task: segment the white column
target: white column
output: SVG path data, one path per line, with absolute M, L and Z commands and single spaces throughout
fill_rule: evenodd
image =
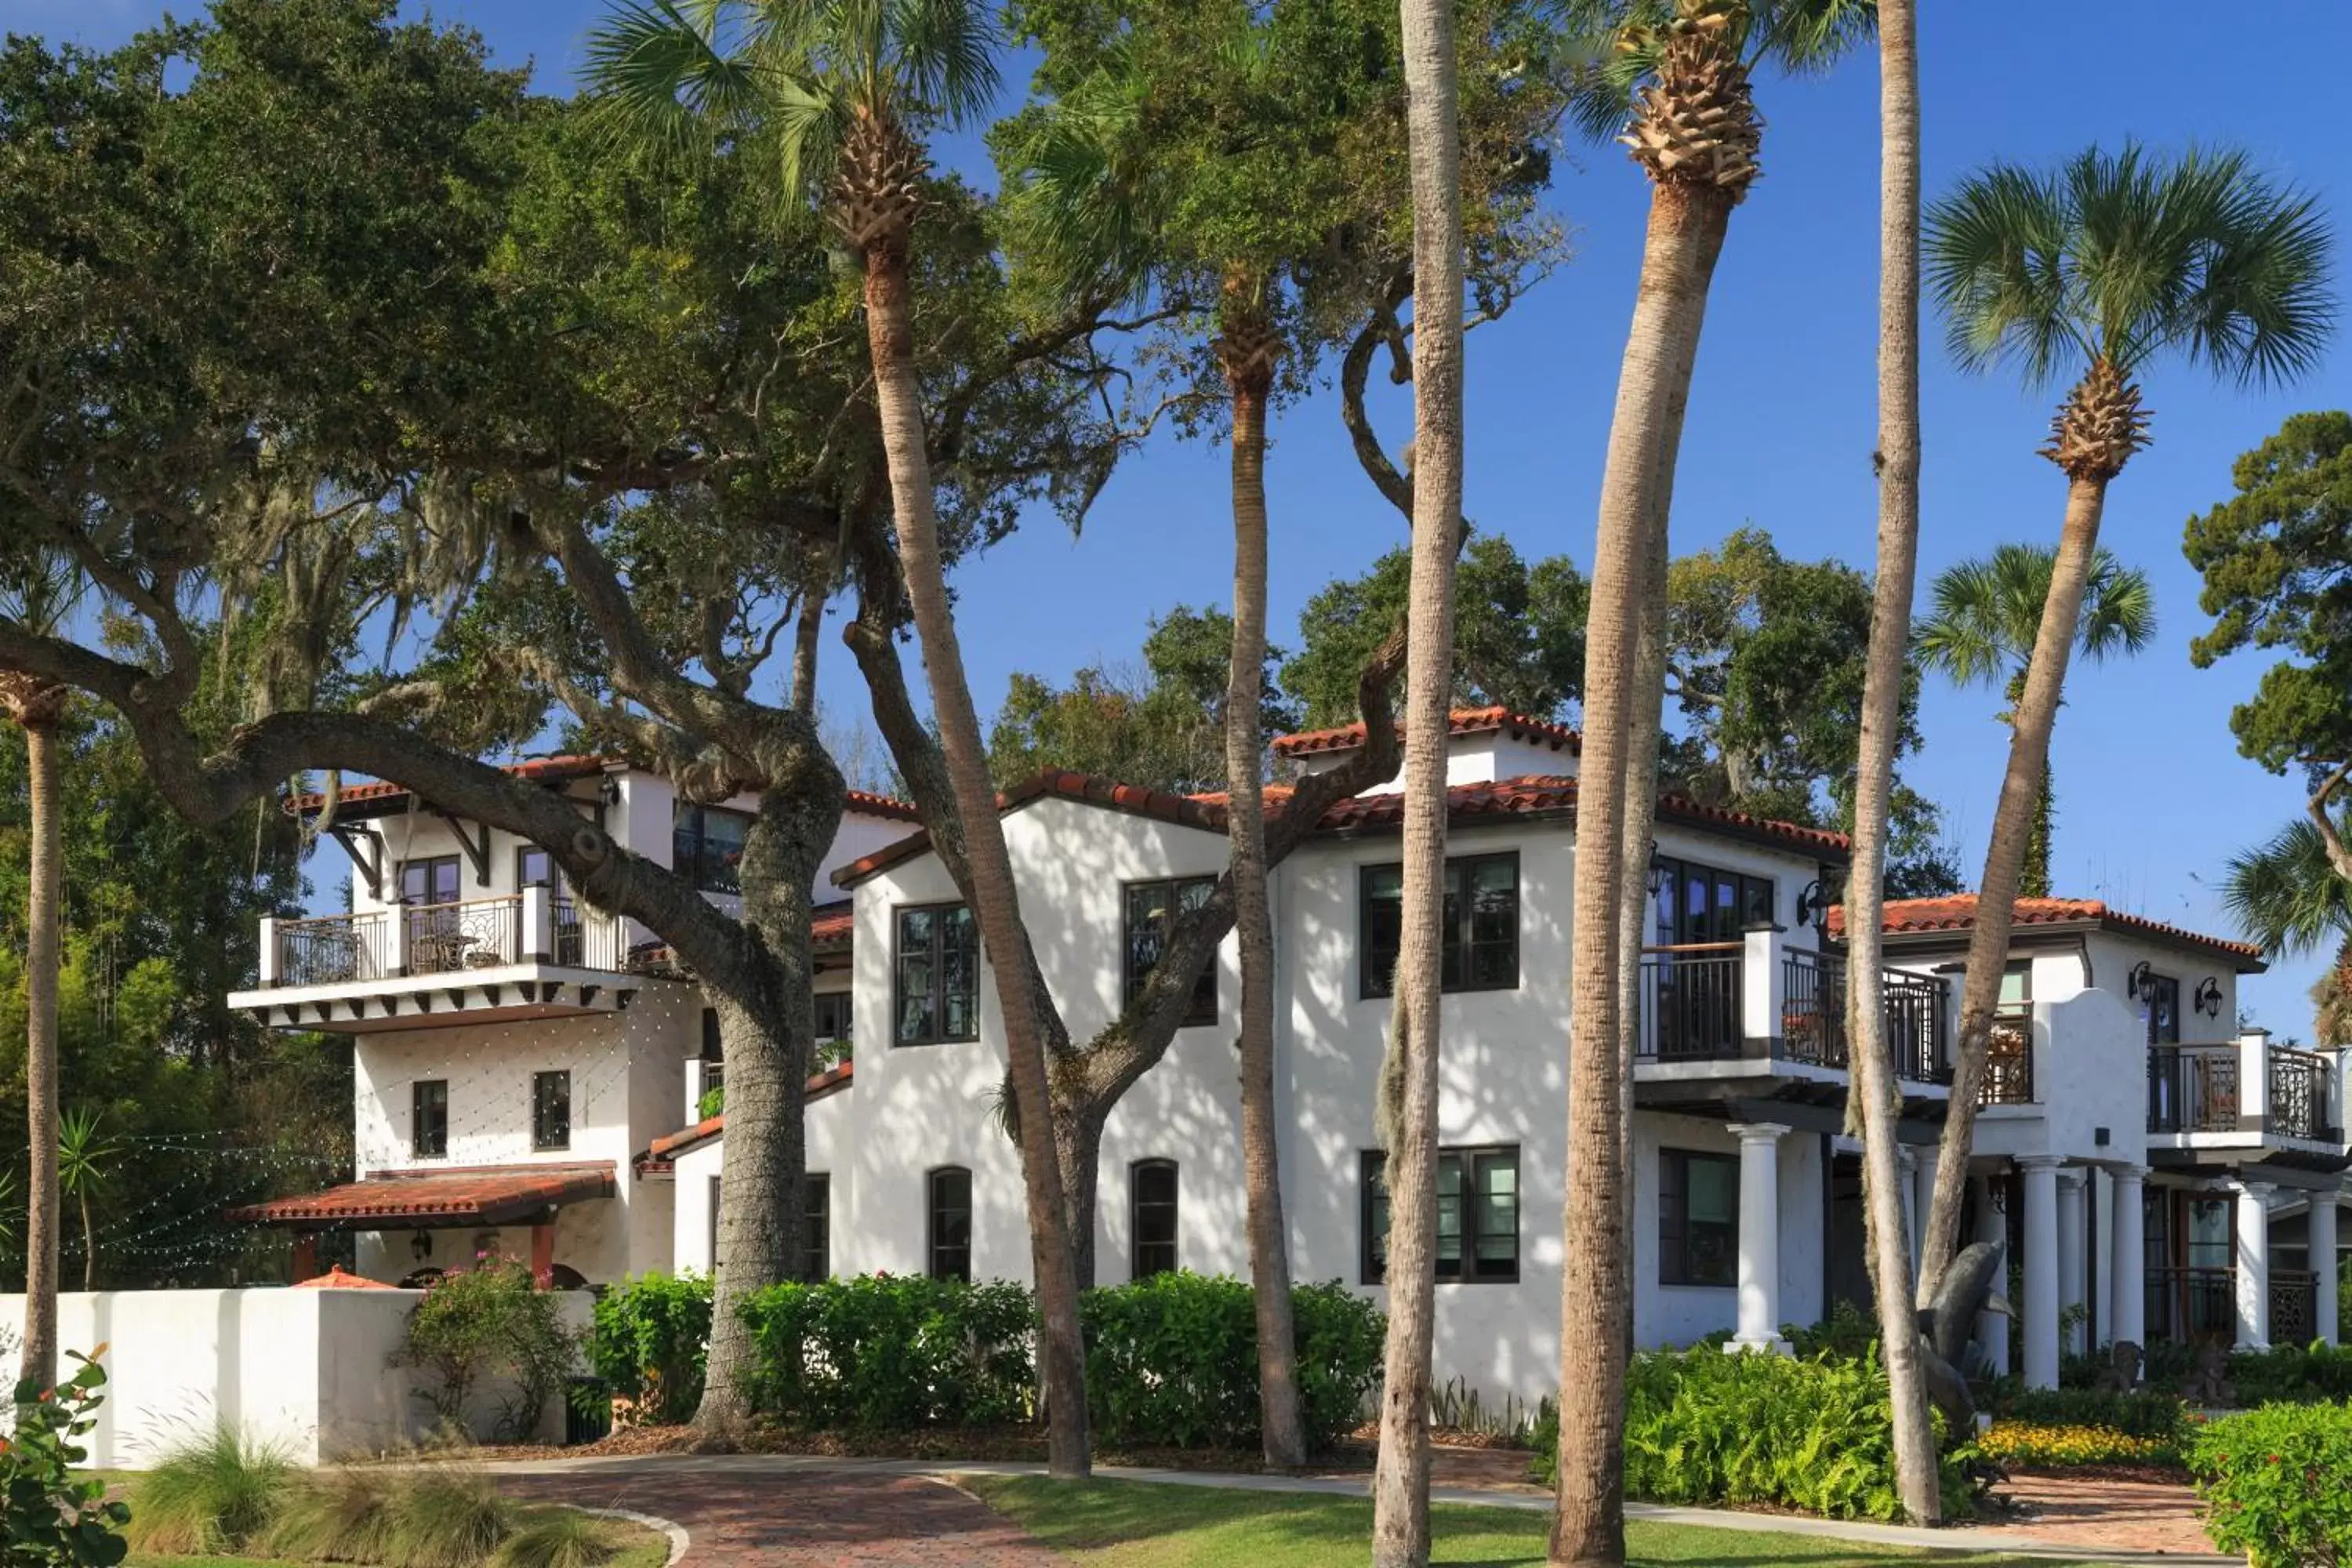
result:
M 278 931 L 278 921 L 274 917 L 262 917 L 259 922 L 259 944 L 257 982 L 260 988 L 269 988 L 277 985 L 279 970 Z
M 2236 1315 L 2236 1344 L 2240 1349 L 2259 1350 L 2269 1349 L 2269 1307 L 2270 1294 L 2267 1199 L 2274 1189 L 2272 1184 L 2242 1181 L 2237 1187 L 2235 1277 Z
M 2088 1193 L 2087 1171 L 2081 1167 L 2065 1167 L 2058 1172 L 2057 1237 L 2061 1312 L 2083 1305 L 2087 1298 L 2086 1208 Z M 2062 1340 L 2062 1353 L 2083 1353 L 2083 1334 L 2078 1331 L 2069 1330 Z
M 543 884 L 535 884 L 522 888 L 520 907 L 520 953 L 500 957 L 516 961 L 548 962 L 552 956 L 552 902 L 548 887 Z
M 1742 933 L 1743 950 L 1742 978 L 1743 996 L 1742 1043 L 1744 1054 L 1756 1057 L 1778 1054 L 1785 1029 L 1786 980 L 1782 928 L 1768 923 L 1749 927 Z
M 2112 1340 L 2146 1348 L 2145 1302 L 2146 1299 L 2144 1226 L 2144 1167 L 2126 1165 L 2112 1169 L 2114 1190 L 2112 1222 Z
M 2024 1194 L 2022 1223 L 2023 1274 L 2023 1378 L 2028 1388 L 2054 1388 L 2058 1385 L 2059 1362 L 2058 1318 L 2060 1291 L 2057 1185 L 2058 1158 L 2045 1155 L 2020 1157 Z
M 2309 1261 L 2315 1281 L 2315 1337 L 2331 1344 L 2337 1340 L 2340 1327 L 2338 1318 L 2337 1220 L 2338 1190 L 2331 1187 L 2314 1194 L 2308 1221 Z
M 1779 1181 L 1778 1144 L 1790 1129 L 1780 1123 L 1734 1124 L 1730 1129 L 1740 1140 L 1740 1169 L 1737 1332 L 1727 1350 L 1788 1353 L 1792 1347 L 1780 1335 Z
M 2011 1319 L 2007 1313 L 1988 1310 L 1979 1314 L 1976 1336 L 1998 1373 L 2006 1376 L 2010 1367 L 2010 1337 Z M 1993 1202 L 1994 1184 L 1990 1177 L 1973 1177 L 1978 1221 L 1976 1240 L 2000 1244 L 2006 1241 L 2005 1214 Z M 2005 1297 L 2008 1293 L 2007 1267 L 2009 1259 L 2004 1256 L 2001 1270 L 1994 1283 L 1996 1292 Z
M 2270 1030 L 2257 1027 L 2244 1030 L 2238 1038 L 2239 1055 L 2238 1090 L 2241 1128 L 2266 1128 L 2269 1082 Z

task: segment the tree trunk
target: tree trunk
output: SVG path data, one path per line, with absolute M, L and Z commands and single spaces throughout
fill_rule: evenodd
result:
M 27 1029 L 26 1086 L 29 1148 L 28 1215 L 26 1228 L 26 1294 L 20 1376 L 46 1391 L 56 1383 L 58 1352 L 58 1293 L 59 1289 L 61 1205 L 59 1162 L 58 1009 L 63 879 L 58 742 L 55 720 L 28 715 L 23 723 L 27 751 L 30 832 L 26 954 Z
M 1922 1290 L 1932 1293 L 1956 1253 L 1979 1096 L 1990 1045 L 1990 1026 L 2006 966 L 2016 899 L 2039 787 L 2095 552 L 2108 478 L 2073 478 L 2050 590 L 2014 721 L 2012 742 L 1989 844 L 1967 958 L 1955 1075 L 1922 1255 Z
M 1624 852 L 1620 880 L 1618 1099 L 1620 1102 L 1619 1160 L 1623 1172 L 1621 1251 L 1627 1279 L 1633 1279 L 1636 1179 L 1633 1161 L 1633 1072 L 1640 1026 L 1642 963 L 1651 919 L 1650 865 L 1657 795 L 1657 763 L 1662 734 L 1665 652 L 1667 540 L 1664 526 L 1654 527 L 1642 574 L 1633 655 L 1633 702 L 1626 742 Z M 1632 1312 L 1623 1321 L 1628 1355 L 1633 1343 Z
M 2020 897 L 2043 899 L 2053 896 L 2051 868 L 2054 820 L 2053 774 L 2050 763 L 2045 755 L 2033 802 L 2032 821 L 2019 889 Z
M 83 1278 L 84 1292 L 95 1292 L 95 1263 L 94 1233 L 89 1192 L 86 1185 L 76 1194 L 85 1250 Z
M 1681 426 L 1712 275 L 1727 226 L 1731 198 L 1718 191 L 1669 184 L 1654 185 L 1639 291 L 1622 365 L 1604 474 L 1589 619 L 1573 909 L 1570 1098 L 1565 1190 L 1558 1506 L 1549 1558 L 1555 1564 L 1613 1564 L 1624 1562 L 1622 1452 L 1625 1372 L 1631 1335 L 1626 1140 L 1620 1083 L 1625 859 L 1647 850 L 1628 842 L 1627 785 L 1642 703 L 1636 648 L 1644 583 L 1665 519 Z
M 1083 1292 L 1097 1284 L 1096 1247 L 1101 1139 L 1110 1103 L 1073 1105 L 1056 1105 L 1054 1121 L 1054 1140 L 1064 1198 L 1065 1226 L 1077 1289 Z
M 944 759 L 965 836 L 982 951 L 995 974 L 1026 975 L 1034 963 L 944 581 L 920 395 L 913 362 L 908 276 L 902 242 L 885 239 L 866 247 L 866 298 L 870 350 L 902 569 L 925 663 Z M 1000 987 L 1001 1015 L 1022 1131 L 1021 1149 L 1032 1243 L 1033 1269 L 1042 1321 L 1041 1364 L 1050 1398 L 1049 1470 L 1056 1478 L 1083 1478 L 1090 1468 L 1078 1288 L 1065 1217 L 1062 1175 L 1054 1151 L 1052 1108 L 1042 1030 L 1033 1001 L 1018 984 Z
M 1898 1143 L 1900 1110 L 1882 996 L 1884 882 L 1895 752 L 1900 742 L 1917 560 L 1919 475 L 1918 339 L 1920 185 L 1915 17 L 1912 0 L 1881 0 L 1877 22 L 1881 67 L 1882 180 L 1877 563 L 1859 748 L 1847 927 L 1849 946 L 1847 1015 L 1853 1097 L 1864 1152 L 1866 1234 L 1891 1398 L 1898 1486 L 1904 1509 L 1916 1523 L 1937 1524 L 1941 1509 L 1937 1447 L 1921 1364 Z
M 805 1248 L 805 1086 L 814 1057 L 814 962 L 810 942 L 814 879 L 838 827 L 845 788 L 829 758 L 813 745 L 761 795 L 759 813 L 747 832 L 741 867 L 744 936 L 740 965 L 702 975 L 705 994 L 718 1016 L 727 1068 L 725 1157 L 722 1163 L 711 1339 L 697 1425 L 716 1434 L 730 1431 L 751 1414 L 749 1390 L 757 1352 L 739 1309 L 745 1299 L 767 1285 L 800 1278 Z
M 1376 1568 L 1422 1568 L 1430 1560 L 1429 1413 L 1434 1295 L 1439 1023 L 1455 545 L 1463 482 L 1463 263 L 1456 58 L 1450 0 L 1401 0 L 1414 230 L 1415 420 L 1405 732 L 1402 938 L 1394 985 L 1391 1048 L 1401 1055 L 1402 1083 L 1385 1169 L 1391 1206 L 1386 1271 L 1389 1302 L 1371 1557 Z
M 1235 538 L 1232 643 L 1224 719 L 1229 834 L 1241 981 L 1238 1047 L 1243 1154 L 1265 1463 L 1272 1469 L 1297 1469 L 1307 1460 L 1298 1384 L 1275 1098 L 1275 961 L 1261 785 L 1263 761 L 1261 715 L 1266 641 L 1268 523 L 1264 479 L 1267 390 L 1272 366 L 1255 361 L 1233 373 L 1232 506 Z

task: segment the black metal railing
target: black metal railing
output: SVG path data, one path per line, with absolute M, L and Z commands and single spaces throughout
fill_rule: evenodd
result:
M 509 896 L 450 903 L 405 906 L 401 912 L 408 973 L 414 974 L 444 973 L 517 963 L 521 961 L 520 898 Z
M 2147 1269 L 2145 1289 L 2145 1329 L 2151 1341 L 2187 1342 L 2216 1338 L 2234 1339 L 2236 1321 L 2234 1270 L 2228 1268 L 2183 1268 L 2165 1267 Z
M 1979 1087 L 1979 1105 L 2029 1104 L 2035 1102 L 2032 1017 L 2025 1013 L 1999 1014 L 1991 1025 L 1985 1072 Z
M 383 978 L 394 969 L 391 921 L 382 910 L 368 913 L 278 922 L 276 929 L 277 958 L 276 986 L 299 986 Z
M 1897 1078 L 1912 1081 L 1948 1084 L 1952 1077 L 1948 1035 L 1948 1013 L 1945 998 L 1945 981 L 1890 970 L 1882 976 L 1888 1039 Z
M 2331 1065 L 2326 1058 L 2315 1053 L 2286 1047 L 2270 1047 L 2267 1058 L 2266 1130 L 2281 1135 L 2337 1142 L 2339 1137 L 2329 1111 Z
M 1646 950 L 1640 967 L 1636 1044 L 1637 1058 L 1662 1061 L 1733 1059 L 1745 1055 L 1744 943 L 1688 944 Z
M 1787 1060 L 1843 1069 L 1851 1064 L 1845 1016 L 1846 966 L 1841 960 L 1795 948 L 1786 951 L 1783 961 L 1784 994 L 1780 1053 Z
M 2269 1341 L 2274 1346 L 2307 1346 L 2316 1336 L 2316 1276 L 2312 1271 L 2272 1268 L 2269 1279 Z
M 616 918 L 583 909 L 572 900 L 559 894 L 550 898 L 550 955 L 553 964 L 618 973 L 624 966 L 620 947 L 622 922 Z
M 2238 1045 L 2151 1046 L 2148 1061 L 2148 1131 L 2153 1132 L 2231 1131 L 2239 1129 L 2241 1102 Z

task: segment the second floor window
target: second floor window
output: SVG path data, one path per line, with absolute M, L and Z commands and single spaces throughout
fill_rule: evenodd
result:
M 1667 946 L 1738 942 L 1749 926 L 1774 922 L 1777 889 L 1773 879 L 1713 868 L 1689 861 L 1662 857 L 1654 863 L 1659 870 L 1655 935 L 1657 945 Z
M 1739 1164 L 1735 1156 L 1673 1149 L 1661 1150 L 1659 1204 L 1659 1282 L 1664 1285 L 1728 1287 L 1738 1285 Z
M 1438 1279 L 1471 1282 L 1512 1282 L 1517 1279 L 1518 1244 L 1517 1146 L 1442 1149 L 1437 1168 L 1437 1225 L 1435 1274 Z M 1379 1284 L 1384 1279 L 1391 1203 L 1385 1182 L 1385 1155 L 1376 1151 L 1362 1155 L 1363 1283 Z
M 447 1154 L 448 1107 L 448 1086 L 446 1080 L 416 1080 L 412 1087 L 412 1156 L 418 1158 L 440 1158 Z
M 2149 975 L 2139 983 L 2141 1012 L 2147 1025 L 2148 1044 L 2179 1044 L 2181 1038 L 2179 1011 L 2180 981 L 2175 976 Z
M 1211 877 L 1130 883 L 1125 888 L 1125 979 L 1122 1002 L 1131 1004 L 1165 952 L 1172 927 L 1181 914 L 1205 904 L 1213 892 L 1216 879 Z M 1217 961 L 1214 954 L 1197 978 L 1182 1021 L 1185 1026 L 1215 1024 L 1218 1016 Z
M 532 1146 L 535 1151 L 559 1151 L 570 1148 L 572 1122 L 571 1074 L 567 1069 L 535 1073 L 532 1079 L 531 1107 L 532 1121 Z
M 979 1037 L 979 945 L 974 921 L 965 905 L 952 904 L 904 908 L 896 911 L 896 949 L 894 956 L 894 1044 L 905 1046 L 974 1040 Z
M 439 905 L 457 902 L 461 897 L 461 860 L 457 855 L 405 860 L 401 867 L 400 895 L 403 902 L 412 906 Z
M 1132 1242 L 1131 1278 L 1140 1279 L 1158 1273 L 1173 1272 L 1178 1267 L 1178 1166 L 1174 1161 L 1154 1159 L 1136 1162 L 1130 1168 L 1130 1214 Z
M 931 1171 L 928 1177 L 928 1272 L 934 1279 L 971 1280 L 971 1185 L 970 1170 L 959 1167 L 944 1167 Z
M 851 1037 L 852 997 L 849 992 L 819 993 L 814 997 L 814 1037 L 818 1041 L 845 1040 Z
M 1518 983 L 1518 859 L 1516 852 L 1450 858 L 1445 866 L 1442 973 L 1444 990 L 1515 989 Z M 1360 868 L 1361 995 L 1368 998 L 1391 996 L 1402 935 L 1402 865 L 1391 863 Z
M 740 864 L 751 819 L 747 814 L 712 806 L 678 805 L 674 820 L 673 869 L 689 877 L 698 889 L 708 892 L 740 893 Z
M 527 845 L 519 848 L 517 856 L 518 872 L 517 888 L 544 887 L 560 895 L 562 887 L 561 872 L 546 850 L 539 847 Z

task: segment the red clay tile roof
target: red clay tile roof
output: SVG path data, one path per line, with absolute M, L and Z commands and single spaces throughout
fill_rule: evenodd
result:
M 854 933 L 854 900 L 839 900 L 817 907 L 813 915 L 811 932 L 813 944 L 820 947 L 848 944 Z
M 547 783 L 560 783 L 597 775 L 605 770 L 607 759 L 596 755 L 568 754 L 503 764 L 500 771 L 520 778 Z M 373 781 L 342 785 L 336 795 L 338 807 L 403 799 L 410 793 L 404 785 L 384 781 Z M 283 807 L 289 815 L 306 816 L 322 809 L 326 797 L 324 793 L 311 793 L 288 797 Z
M 850 813 L 910 822 L 920 822 L 919 813 L 912 803 L 892 797 L 853 789 L 848 792 L 846 809 Z
M 1208 831 L 1223 832 L 1227 816 L 1221 798 L 1212 800 L 1181 795 L 1145 786 L 1121 784 L 1076 772 L 1048 770 L 998 795 L 999 813 L 1006 815 L 1045 798 L 1067 799 Z M 834 879 L 838 886 L 850 887 L 886 868 L 928 852 L 931 844 L 927 829 L 904 837 L 835 871 Z
M 278 1199 L 231 1210 L 226 1217 L 232 1223 L 279 1226 L 313 1230 L 451 1226 L 495 1226 L 514 1222 L 551 1206 L 613 1196 L 618 1188 L 613 1163 L 595 1163 L 453 1168 L 388 1172 L 312 1194 Z
M 723 1134 L 727 1117 L 723 1111 L 681 1131 L 655 1139 L 635 1162 L 640 1171 L 669 1167 L 677 1156 Z M 805 1097 L 813 1100 L 852 1084 L 854 1078 L 854 1058 L 810 1077 L 804 1087 Z
M 1453 710 L 1449 715 L 1449 734 L 1457 737 L 1499 731 L 1510 739 L 1534 742 L 1573 753 L 1580 752 L 1580 734 L 1571 728 L 1516 712 L 1499 705 L 1482 709 Z M 1276 737 L 1271 744 L 1276 756 L 1291 757 L 1350 749 L 1363 745 L 1367 730 L 1361 721 L 1349 725 Z
M 2259 946 L 2201 933 L 2113 909 L 2103 900 L 2048 898 L 2016 900 L 2012 920 L 2015 927 L 2095 927 L 2214 951 L 2260 969 L 2263 956 Z M 1978 899 L 1973 893 L 1941 898 L 1887 901 L 1884 910 L 1885 931 L 1891 935 L 1919 935 L 1941 932 L 1966 932 L 1973 928 Z M 1829 911 L 1829 933 L 1833 937 L 1843 936 L 1844 909 L 1839 905 Z

